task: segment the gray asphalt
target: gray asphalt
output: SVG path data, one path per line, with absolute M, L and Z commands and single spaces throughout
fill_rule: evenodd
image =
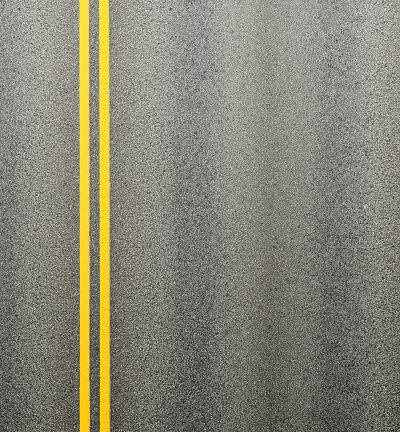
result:
M 233 1 L 124 0 L 110 3 L 111 212 L 111 424 L 113 432 L 209 432 L 313 431 L 318 432 L 397 432 L 400 428 L 400 67 L 400 5 L 385 0 L 280 0 L 243 2 Z M 78 86 L 79 36 L 77 2 L 34 3 L 12 0 L 0 4 L 1 125 L 0 322 L 0 428 L 7 432 L 79 430 L 79 154 Z M 91 4 L 91 76 L 92 370 L 92 431 L 98 431 L 98 118 L 97 5 Z
M 78 10 L 73 1 L 40 2 L 14 0 L 0 3 L 0 244 L 0 431 L 78 431 L 79 407 L 79 242 L 79 117 L 78 105 L 79 71 Z

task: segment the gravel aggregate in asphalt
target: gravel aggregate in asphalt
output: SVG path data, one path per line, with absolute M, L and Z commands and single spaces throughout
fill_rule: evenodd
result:
M 400 108 L 399 32 L 400 8 L 395 2 L 369 0 L 191 1 L 165 0 L 141 2 L 126 0 L 110 2 L 111 322 L 111 429 L 115 432 L 152 431 L 157 432 L 234 431 L 397 432 L 400 428 L 400 269 L 399 118 Z M 37 2 L 15 0 L 0 3 L 0 188 L 1 206 L 0 229 L 0 423 L 3 431 L 70 431 L 79 430 L 79 11 L 77 2 Z M 97 5 L 91 2 L 91 104 L 92 430 L 98 431 L 98 118 Z

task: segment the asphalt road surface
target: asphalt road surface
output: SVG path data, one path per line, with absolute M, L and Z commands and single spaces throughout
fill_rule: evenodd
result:
M 116 432 L 396 432 L 400 430 L 400 35 L 400 6 L 397 1 L 375 0 L 212 0 L 110 1 L 111 351 L 111 431 Z M 75 1 L 0 0 L 0 431 L 10 432 L 66 432 L 79 430 L 79 7 Z M 94 0 L 90 7 L 91 140 L 91 432 L 99 431 L 99 328 L 98 7 Z

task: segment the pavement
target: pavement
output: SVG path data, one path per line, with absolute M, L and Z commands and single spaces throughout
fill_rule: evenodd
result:
M 111 430 L 115 432 L 281 432 L 397 432 L 400 428 L 400 133 L 399 4 L 382 0 L 254 0 L 250 2 L 198 0 L 110 1 L 110 72 Z M 0 430 L 7 432 L 65 432 L 79 430 L 79 7 L 74 1 L 0 0 L 0 347 Z M 91 126 L 91 431 L 99 431 L 99 387 L 98 26 L 98 5 L 91 1 Z

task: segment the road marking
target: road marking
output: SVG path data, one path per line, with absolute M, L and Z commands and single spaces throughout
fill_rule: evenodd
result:
M 80 81 L 79 94 L 80 140 L 80 432 L 89 432 L 90 428 L 90 316 L 90 262 L 89 211 L 89 181 L 90 177 L 89 170 L 90 166 L 89 149 L 89 0 L 80 0 L 79 5 L 79 77 Z
M 99 102 L 100 144 L 100 191 L 99 195 L 100 213 L 100 432 L 110 432 L 110 427 L 110 241 L 110 194 L 109 153 L 109 0 L 99 0 Z

